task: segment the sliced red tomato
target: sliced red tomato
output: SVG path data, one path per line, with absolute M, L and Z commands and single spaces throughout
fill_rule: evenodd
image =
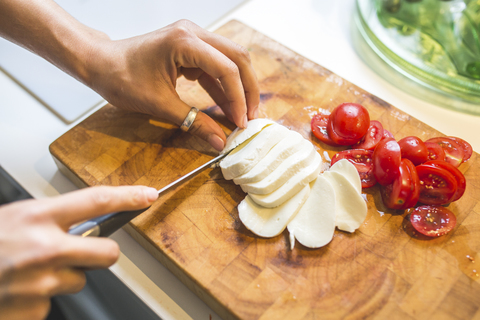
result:
M 377 183 L 373 175 L 372 170 L 372 157 L 373 151 L 369 150 L 357 149 L 351 149 L 339 152 L 332 157 L 331 161 L 331 165 L 340 160 L 345 159 L 352 163 L 356 168 L 359 174 L 361 180 L 362 188 L 367 188 L 371 187 Z
M 314 135 L 317 138 L 324 143 L 331 146 L 338 146 L 328 135 L 326 127 L 328 122 L 329 115 L 320 113 L 315 115 L 314 115 L 311 121 L 311 128 Z
M 435 143 L 431 142 L 425 142 L 425 146 L 427 147 L 428 153 L 428 159 L 431 160 L 438 160 L 445 161 L 445 153 L 442 147 L 439 145 Z
M 370 124 L 370 118 L 367 109 L 359 104 L 353 103 L 342 103 L 333 110 L 329 117 L 329 120 L 327 126 L 327 130 L 330 137 L 334 142 L 340 145 L 352 145 L 358 142 L 366 134 Z
M 420 193 L 419 202 L 424 204 L 439 205 L 447 204 L 451 202 L 456 192 L 457 184 L 455 177 L 448 170 L 431 165 L 422 164 L 416 167 L 420 182 Z
M 357 149 L 361 149 L 372 150 L 375 148 L 379 141 L 383 139 L 384 131 L 382 124 L 378 121 L 374 120 L 370 120 L 370 125 L 367 132 L 363 138 L 356 144 L 352 146 L 352 148 Z
M 407 136 L 398 141 L 401 149 L 401 157 L 406 158 L 412 161 L 414 165 L 418 165 L 427 161 L 428 159 L 428 150 L 424 143 L 420 138 L 413 136 Z
M 457 183 L 457 188 L 455 193 L 451 201 L 451 202 L 456 201 L 462 197 L 465 191 L 466 187 L 466 180 L 462 172 L 452 165 L 444 161 L 436 160 L 432 160 L 434 161 L 428 161 L 424 164 L 426 165 L 430 165 L 439 167 L 444 169 L 451 173 L 455 178 Z
M 410 160 L 406 159 L 402 159 L 401 163 L 399 167 L 399 175 L 394 179 L 393 183 L 382 188 L 382 192 L 381 192 L 383 201 L 386 206 L 391 209 L 402 210 L 409 208 L 414 199 L 412 200 L 413 191 L 420 189 L 412 184 L 414 184 L 410 167 L 415 168 L 413 164 Z M 416 183 L 419 183 L 417 175 Z M 418 200 L 418 193 L 416 196 L 416 200 Z M 416 175 L 416 171 L 412 173 Z
M 425 142 L 432 142 L 437 144 L 441 146 L 445 153 L 446 157 L 445 161 L 457 167 L 462 163 L 465 153 L 463 147 L 455 141 L 446 137 L 438 137 L 432 138 Z
M 425 205 L 417 207 L 410 215 L 410 220 L 415 230 L 424 235 L 431 237 L 438 237 L 444 235 L 449 232 L 455 227 L 456 223 L 456 216 L 451 211 L 444 207 L 440 206 Z
M 394 138 L 393 134 L 389 131 L 384 128 L 383 133 L 383 138 Z
M 469 143 L 462 139 L 461 138 L 449 136 L 450 137 L 446 137 L 458 143 L 464 150 L 464 154 L 462 162 L 465 162 L 470 159 L 471 155 L 473 154 L 473 150 L 471 145 Z
M 416 205 L 419 199 L 420 191 L 420 181 L 415 165 L 410 161 L 406 161 L 405 163 L 410 173 L 411 183 L 410 197 L 407 200 L 404 206 L 405 209 L 413 207 Z
M 380 141 L 377 145 L 374 151 L 372 156 L 373 164 L 373 174 L 377 181 L 379 183 L 384 186 L 391 184 L 398 175 L 399 173 L 399 168 L 401 161 L 401 150 L 399 145 L 395 139 L 391 138 L 387 138 Z

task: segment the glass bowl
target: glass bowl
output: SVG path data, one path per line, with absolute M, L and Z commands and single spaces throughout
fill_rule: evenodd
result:
M 458 104 L 454 107 L 463 111 L 480 115 L 480 0 L 357 0 L 358 25 L 361 33 L 368 44 L 379 56 L 393 68 L 407 77 L 433 90 L 453 98 L 468 102 L 468 104 Z

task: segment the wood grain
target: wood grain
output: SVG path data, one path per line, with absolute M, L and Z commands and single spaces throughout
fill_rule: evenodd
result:
M 460 167 L 467 180 L 467 188 L 464 197 L 448 207 L 456 214 L 458 223 L 452 233 L 436 239 L 419 238 L 414 235 L 408 222 L 408 212 L 387 210 L 383 205 L 376 187 L 364 191 L 369 207 L 367 218 L 359 230 L 352 234 L 336 231 L 332 243 L 315 251 L 296 244 L 293 251 L 289 250 L 287 231 L 272 239 L 259 238 L 247 230 L 239 220 L 236 207 L 245 195 L 233 182 L 224 180 L 219 169 L 209 169 L 163 196 L 145 213 L 133 220 L 125 229 L 154 256 L 166 266 L 224 319 L 480 319 L 480 160 L 475 152 L 471 159 Z M 62 171 L 82 186 L 140 184 L 160 188 L 216 156 L 213 149 L 199 139 L 181 131 L 178 127 L 143 115 L 120 110 L 107 105 L 52 143 L 50 150 Z M 416 135 L 423 139 L 442 135 L 441 133 L 336 75 L 239 22 L 231 21 L 216 32 L 248 48 L 261 86 L 260 116 L 268 117 L 300 133 L 313 142 L 321 156 L 325 151 L 331 156 L 341 149 L 322 144 L 311 135 L 310 117 L 320 109 L 332 110 L 338 104 L 348 101 L 360 103 L 368 109 L 372 119 L 377 119 L 399 139 L 408 135 Z M 180 79 L 178 87 L 181 96 L 188 104 L 197 106 L 218 121 L 227 134 L 234 129 L 207 94 L 196 84 Z

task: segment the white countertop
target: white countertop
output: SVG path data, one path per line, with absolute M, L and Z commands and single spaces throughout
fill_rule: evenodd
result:
M 298 0 L 294 2 L 285 0 L 249 0 L 208 28 L 212 31 L 232 19 L 236 19 L 263 33 L 309 59 L 321 65 L 447 135 L 457 136 L 468 141 L 476 152 L 480 152 L 480 117 L 454 111 L 417 98 L 428 93 L 398 76 L 386 73 L 391 83 L 377 73 L 364 61 L 370 61 L 378 71 L 387 72 L 385 65 L 371 55 L 358 54 L 368 50 L 358 44 L 358 34 L 353 17 L 356 0 Z M 77 123 L 67 125 L 0 71 L 0 164 L 35 198 L 49 197 L 77 189 L 57 169 L 48 151 L 48 145 Z M 164 319 L 220 319 L 217 315 L 121 229 L 112 236 L 120 245 L 122 253 L 121 259 L 110 269 L 157 313 Z

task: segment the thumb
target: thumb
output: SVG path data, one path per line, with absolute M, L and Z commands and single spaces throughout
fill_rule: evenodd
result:
M 199 111 L 195 120 L 189 130 L 190 133 L 195 135 L 199 137 L 207 142 L 214 148 L 219 151 L 223 150 L 225 144 L 226 138 L 225 134 L 218 124 L 211 118 L 203 112 Z
M 226 135 L 218 124 L 211 118 L 203 112 L 199 111 L 193 123 L 188 131 L 189 133 L 199 137 L 209 143 L 214 148 L 219 151 L 223 150 L 226 140 Z M 173 120 L 176 124 L 181 125 L 192 108 L 182 101 L 179 97 L 175 95 L 175 100 L 170 102 L 170 105 L 175 106 L 171 109 Z

